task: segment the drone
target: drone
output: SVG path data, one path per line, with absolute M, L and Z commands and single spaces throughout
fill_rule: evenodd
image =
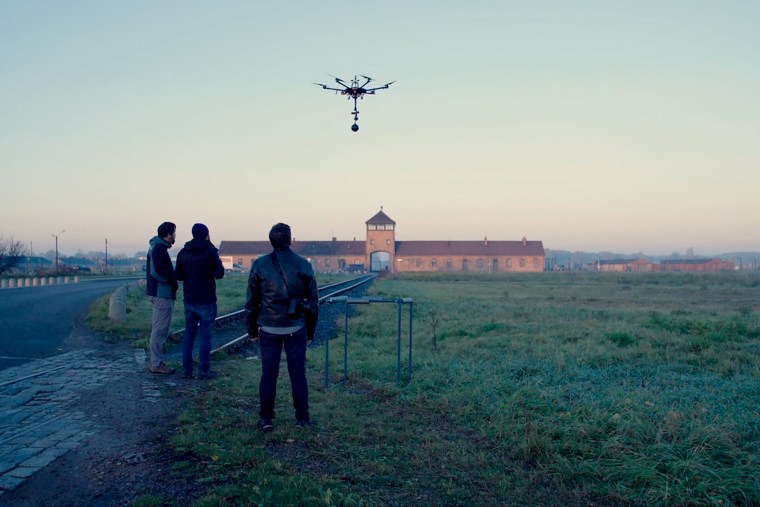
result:
M 350 113 L 354 115 L 354 123 L 351 127 L 352 132 L 356 132 L 360 129 L 357 123 L 359 112 L 357 106 L 357 99 L 363 99 L 365 94 L 374 95 L 377 90 L 386 89 L 396 81 L 390 82 L 381 86 L 370 88 L 365 88 L 373 79 L 364 75 L 360 76 L 367 81 L 360 85 L 360 79 L 356 76 L 351 80 L 350 86 L 345 80 L 331 75 L 335 80 L 342 88 L 331 87 L 325 84 L 319 83 L 314 83 L 326 90 L 330 90 L 345 96 L 350 99 L 354 99 L 354 110 Z

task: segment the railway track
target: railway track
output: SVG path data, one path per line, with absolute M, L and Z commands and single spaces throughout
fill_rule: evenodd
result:
M 331 305 L 323 304 L 330 298 L 345 294 L 356 295 L 364 292 L 377 275 L 370 274 L 324 286 L 319 288 L 320 317 L 316 332 L 315 342 L 319 342 L 330 337 L 334 330 L 334 318 L 330 317 L 331 312 L 329 309 Z M 241 309 L 218 317 L 215 321 L 215 330 L 212 336 L 212 354 L 218 352 L 234 348 L 243 344 L 248 337 L 244 322 L 245 310 Z M 171 332 L 171 340 L 181 340 L 184 329 Z

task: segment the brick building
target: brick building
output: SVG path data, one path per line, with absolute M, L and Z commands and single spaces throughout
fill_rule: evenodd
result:
M 395 237 L 396 222 L 386 215 L 382 209 L 366 222 L 366 235 L 365 240 L 339 241 L 335 238 L 329 241 L 293 241 L 292 250 L 310 261 L 316 272 L 340 272 L 353 271 L 394 272 L 459 271 L 488 273 L 503 272 L 540 272 L 544 270 L 545 255 L 542 241 L 529 241 L 525 238 L 519 241 L 491 241 L 486 238 L 481 241 L 397 241 Z M 268 254 L 272 250 L 269 241 L 220 241 L 220 255 L 233 256 L 234 262 L 249 268 L 257 257 Z
M 595 267 L 597 271 L 606 272 L 651 272 L 653 269 L 653 264 L 652 262 L 642 258 L 637 258 L 635 259 L 620 259 L 598 260 Z
M 717 258 L 709 259 L 698 259 L 691 258 L 687 259 L 675 259 L 661 260 L 659 264 L 655 265 L 657 271 L 672 272 L 710 272 L 729 271 L 734 270 L 734 263 L 730 261 L 725 261 Z

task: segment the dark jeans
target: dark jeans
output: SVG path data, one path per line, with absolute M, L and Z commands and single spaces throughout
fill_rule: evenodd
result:
M 262 373 L 259 387 L 260 401 L 260 417 L 266 419 L 274 419 L 274 409 L 281 354 L 284 345 L 287 361 L 288 371 L 292 386 L 293 405 L 296 413 L 296 420 L 309 420 L 308 389 L 305 369 L 307 340 L 305 326 L 294 333 L 286 335 L 280 335 L 268 333 L 262 330 L 259 331 L 259 344 L 262 361 Z
M 213 325 L 217 314 L 217 304 L 209 304 L 195 305 L 185 304 L 185 329 L 182 342 L 183 362 L 183 369 L 185 373 L 192 374 L 193 370 L 193 350 L 196 333 L 200 330 L 199 353 L 200 373 L 208 373 L 210 369 L 211 334 Z

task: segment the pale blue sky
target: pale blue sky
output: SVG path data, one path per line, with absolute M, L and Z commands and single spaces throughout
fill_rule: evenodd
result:
M 384 1 L 380 2 L 138 1 L 0 1 L 0 234 L 33 245 L 36 253 L 54 248 L 53 234 L 66 229 L 58 244 L 63 253 L 103 249 L 107 237 L 111 253 L 144 251 L 159 222 L 170 219 L 179 225 L 178 244 L 188 240 L 194 221 L 209 225 L 213 241 L 264 239 L 273 222 L 289 222 L 297 239 L 364 238 L 364 222 L 381 208 L 397 222 L 397 240 L 442 239 L 543 240 L 545 248 L 659 255 L 693 248 L 701 254 L 760 249 L 758 222 L 760 211 L 760 5 L 759 1 Z M 360 103 L 359 133 L 350 132 L 352 102 L 310 84 L 330 81 L 328 73 L 350 79 L 355 73 L 397 83 Z

